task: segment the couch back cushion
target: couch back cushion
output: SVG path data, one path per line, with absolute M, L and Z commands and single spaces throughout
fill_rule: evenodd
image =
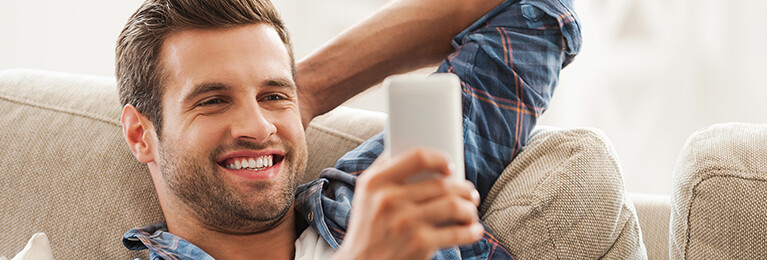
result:
M 49 236 L 54 256 L 58 259 L 82 258 L 91 259 L 132 259 L 136 257 L 147 259 L 147 252 L 132 252 L 123 248 L 120 240 L 124 232 L 132 228 L 161 221 L 163 217 L 147 167 L 135 160 L 124 141 L 119 120 L 121 109 L 117 94 L 116 84 L 113 78 L 56 73 L 33 70 L 0 70 L 0 136 L 0 172 L 2 176 L 0 189 L 0 255 L 13 255 L 23 249 L 27 240 L 36 232 L 44 232 Z M 314 120 L 307 130 L 307 139 L 310 159 L 302 181 L 313 180 L 322 168 L 332 166 L 339 157 L 382 129 L 384 116 L 379 113 L 341 108 Z
M 767 187 L 767 125 L 731 123 L 711 126 L 694 133 L 687 141 L 678 160 L 674 178 L 675 182 L 672 197 L 670 248 L 670 259 L 767 259 L 767 252 L 764 248 L 767 243 Z

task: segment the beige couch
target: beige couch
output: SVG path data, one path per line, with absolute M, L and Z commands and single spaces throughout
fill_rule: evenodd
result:
M 131 252 L 121 247 L 120 238 L 126 230 L 163 219 L 146 167 L 133 159 L 123 141 L 119 120 L 120 107 L 113 78 L 67 74 L 32 70 L 0 70 L 0 168 L 3 176 L 0 188 L 0 255 L 11 256 L 20 251 L 34 232 L 45 232 L 50 239 L 54 257 L 58 259 L 119 259 L 146 258 L 146 252 Z M 482 206 L 483 220 L 514 255 L 521 259 L 643 259 L 666 259 L 669 255 L 669 197 L 625 193 L 618 160 L 608 139 L 597 129 L 562 129 L 539 127 L 517 159 L 508 166 Z M 762 131 L 754 130 L 746 137 L 762 141 L 749 152 L 758 154 L 742 164 L 753 174 L 737 179 L 737 183 L 747 186 L 719 191 L 718 182 L 707 185 L 707 200 L 686 208 L 690 201 L 686 188 L 679 188 L 675 197 L 675 216 L 689 216 L 674 222 L 674 234 L 673 248 L 689 252 L 708 250 L 705 243 L 720 241 L 707 239 L 713 219 L 722 208 L 708 210 L 706 205 L 720 203 L 738 204 L 738 198 L 745 197 L 759 207 L 749 212 L 763 216 L 744 218 L 738 213 L 739 207 L 727 208 L 732 225 L 721 225 L 720 233 L 728 239 L 721 248 L 752 249 L 764 244 L 764 237 L 745 244 L 736 236 L 728 236 L 723 232 L 740 231 L 743 223 L 764 231 L 764 207 L 758 199 L 766 190 L 748 181 L 764 179 L 764 130 L 762 125 Z M 310 162 L 302 180 L 314 179 L 321 168 L 332 166 L 338 157 L 382 129 L 384 114 L 342 107 L 314 120 L 307 130 Z M 683 174 L 696 167 L 694 158 L 679 166 Z M 684 187 L 701 178 L 678 177 Z M 700 214 L 706 220 L 702 229 L 684 224 L 698 224 Z M 692 198 L 699 196 L 702 185 L 693 185 Z M 709 195 L 732 191 L 741 193 L 718 197 Z M 732 154 L 721 155 L 735 157 L 742 155 L 733 147 Z M 757 144 L 744 138 L 746 145 Z M 689 172 L 693 176 L 700 171 Z

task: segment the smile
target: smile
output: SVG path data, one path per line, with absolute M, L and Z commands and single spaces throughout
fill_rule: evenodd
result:
M 258 171 L 266 169 L 278 163 L 282 160 L 282 156 L 273 154 L 254 157 L 240 157 L 232 158 L 225 160 L 220 164 L 227 169 L 237 170 L 246 169 L 244 170 Z

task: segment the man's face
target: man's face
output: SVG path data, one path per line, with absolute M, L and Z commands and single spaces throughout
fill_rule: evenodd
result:
M 166 77 L 164 94 L 162 98 L 164 126 L 160 135 L 158 162 L 165 188 L 158 188 L 158 192 L 165 191 L 182 202 L 191 216 L 210 228 L 232 233 L 251 233 L 266 230 L 279 223 L 291 208 L 298 175 L 303 171 L 306 160 L 306 145 L 297 102 L 297 94 L 288 52 L 275 30 L 270 25 L 258 24 L 225 29 L 180 31 L 167 38 L 163 45 L 161 62 Z

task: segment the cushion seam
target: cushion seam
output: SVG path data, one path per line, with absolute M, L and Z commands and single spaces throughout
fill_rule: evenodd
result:
M 627 229 L 631 228 L 630 224 L 632 219 L 630 216 L 623 224 L 621 229 L 620 230 L 620 231 L 613 242 L 610 246 L 599 258 L 599 259 L 603 259 L 615 248 L 616 242 L 616 241 L 620 239 L 622 235 L 628 233 Z M 628 206 L 624 203 L 621 207 L 622 212 L 621 213 L 624 212 L 628 211 L 630 215 L 630 210 Z M 620 218 L 620 213 L 618 215 Z M 640 234 L 641 236 L 641 231 Z
M 556 259 L 560 259 L 558 249 L 553 237 L 551 225 L 552 220 L 549 217 L 544 211 L 540 209 L 540 204 L 536 203 L 539 206 L 535 209 L 541 212 L 546 220 L 546 226 L 548 238 L 554 250 L 554 254 L 556 257 Z M 536 185 L 536 191 L 534 195 L 536 199 L 539 203 L 542 199 L 539 197 L 539 193 L 540 187 L 547 179 L 551 178 L 553 171 L 548 171 L 545 177 L 540 180 Z M 558 169 L 564 165 L 568 160 L 563 160 L 558 163 L 556 167 L 552 167 L 552 169 Z M 571 147 L 569 155 L 565 158 L 572 158 L 572 156 L 576 151 Z
M 91 119 L 114 125 L 119 127 L 121 125 L 113 120 L 103 117 L 82 111 L 78 111 L 76 110 L 59 107 L 32 101 L 27 99 L 16 98 L 2 94 L 0 94 L 0 100 L 5 100 L 9 102 L 50 111 L 69 114 L 75 116 Z
M 713 175 L 703 178 L 695 184 L 692 190 L 692 195 L 688 206 L 686 232 L 685 251 L 684 255 L 686 259 L 689 255 L 689 251 L 691 236 L 691 225 L 692 205 L 696 198 L 698 190 L 699 185 L 705 181 L 715 177 L 734 178 L 743 180 L 756 181 L 767 182 L 767 180 L 763 179 L 753 178 L 749 178 L 727 174 L 721 175 Z M 736 171 L 739 172 L 745 172 L 743 171 Z M 716 171 L 721 171 L 719 170 L 713 170 Z

